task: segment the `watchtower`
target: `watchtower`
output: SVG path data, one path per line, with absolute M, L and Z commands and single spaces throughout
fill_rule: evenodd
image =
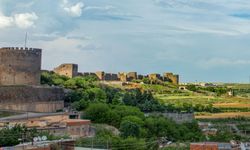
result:
M 41 67 L 41 59 L 42 51 L 43 50 L 34 48 L 10 47 L 2 47 L 4 48 L 0 48 L 0 85 L 40 85 Z

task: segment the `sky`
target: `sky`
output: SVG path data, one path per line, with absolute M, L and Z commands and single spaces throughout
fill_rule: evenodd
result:
M 250 1 L 246 0 L 21 0 L 0 0 L 0 47 L 23 47 L 26 31 L 28 35 L 27 47 L 43 48 L 42 69 L 52 69 L 63 63 L 78 63 L 80 72 L 93 72 L 102 70 L 106 72 L 135 71 L 142 74 L 153 73 L 173 72 L 180 75 L 181 82 L 192 82 L 196 81 L 213 82 L 249 82 L 250 68 Z

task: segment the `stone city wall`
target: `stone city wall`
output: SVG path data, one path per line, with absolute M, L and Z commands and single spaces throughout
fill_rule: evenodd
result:
M 62 88 L 40 87 L 42 86 L 1 86 L 0 89 L 0 109 L 10 110 L 21 111 L 43 112 L 56 112 L 56 111 L 64 108 L 64 102 L 65 94 Z
M 40 85 L 41 67 L 41 55 L 42 49 L 24 48 L 4 47 L 6 48 L 0 48 L 0 85 Z

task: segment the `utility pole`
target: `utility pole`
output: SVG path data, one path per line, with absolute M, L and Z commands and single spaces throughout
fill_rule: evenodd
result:
M 109 150 L 109 141 L 107 139 L 107 150 Z
M 26 31 L 25 38 L 25 42 L 24 47 L 26 50 L 27 44 L 27 33 Z
M 92 136 L 91 145 L 91 150 L 93 150 L 93 138 Z

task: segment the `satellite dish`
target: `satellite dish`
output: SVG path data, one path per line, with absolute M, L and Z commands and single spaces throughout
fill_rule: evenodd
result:
M 38 140 L 37 136 L 36 138 L 35 136 L 33 139 L 34 142 L 37 142 Z
M 46 136 L 42 136 L 42 141 L 46 141 L 47 139 L 47 137 Z

